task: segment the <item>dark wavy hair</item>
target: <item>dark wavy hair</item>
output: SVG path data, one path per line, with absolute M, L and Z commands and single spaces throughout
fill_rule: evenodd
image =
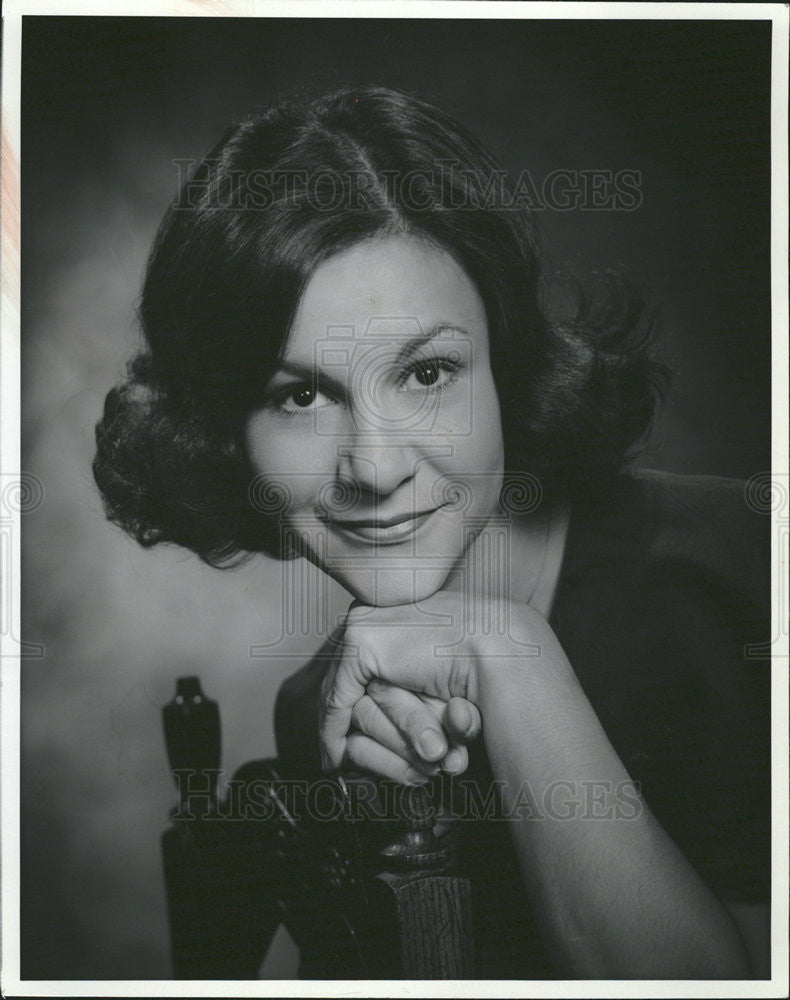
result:
M 450 253 L 476 285 L 486 308 L 492 368 L 501 406 L 507 471 L 525 470 L 539 479 L 546 497 L 580 496 L 623 466 L 650 426 L 666 371 L 651 360 L 639 321 L 642 310 L 637 299 L 612 288 L 588 301 L 580 295 L 574 315 L 561 321 L 546 318 L 536 232 L 530 214 L 517 204 L 511 183 L 484 146 L 445 113 L 404 93 L 376 87 L 345 88 L 311 102 L 285 101 L 230 128 L 186 183 L 162 220 L 149 258 L 139 311 L 146 347 L 129 365 L 126 381 L 110 390 L 96 432 L 97 452 L 92 468 L 109 517 L 145 546 L 167 541 L 187 547 L 213 566 L 228 565 L 254 551 L 278 552 L 278 527 L 249 500 L 252 475 L 243 444 L 245 420 L 258 405 L 288 334 L 301 295 L 316 266 L 332 255 L 370 237 L 390 233 L 415 234 Z

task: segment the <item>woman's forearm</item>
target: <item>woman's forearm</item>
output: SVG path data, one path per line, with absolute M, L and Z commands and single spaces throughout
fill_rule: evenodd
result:
M 482 710 L 486 748 L 495 778 L 503 789 L 504 807 L 509 815 L 527 801 L 555 807 L 540 812 L 543 818 L 513 816 L 510 830 L 530 903 L 558 965 L 573 975 L 603 978 L 746 978 L 749 974 L 748 959 L 736 927 L 726 911 L 642 801 L 623 810 L 609 797 L 628 784 L 628 776 L 570 667 L 550 658 L 527 659 L 518 664 L 494 658 L 479 673 L 478 704 Z

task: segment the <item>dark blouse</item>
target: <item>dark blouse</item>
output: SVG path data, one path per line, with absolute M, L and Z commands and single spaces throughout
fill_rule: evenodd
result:
M 558 587 L 549 620 L 613 746 L 652 811 L 701 876 L 723 901 L 764 902 L 770 898 L 770 714 L 768 641 L 770 637 L 770 517 L 748 507 L 742 482 L 709 476 L 686 476 L 644 470 L 621 477 L 572 511 Z M 451 834 L 457 841 L 461 866 L 472 882 L 476 968 L 478 978 L 538 978 L 564 975 L 548 963 L 531 917 L 506 822 L 491 819 L 456 824 Z M 280 763 L 287 776 L 309 777 L 321 774 L 316 730 L 319 688 L 328 660 L 319 656 L 283 684 L 277 700 L 275 725 Z M 466 780 L 485 790 L 491 778 L 482 740 L 472 746 Z

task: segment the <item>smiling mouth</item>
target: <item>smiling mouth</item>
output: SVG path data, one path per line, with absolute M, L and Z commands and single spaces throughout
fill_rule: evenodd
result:
M 435 508 L 424 512 L 401 515 L 387 519 L 362 519 L 350 521 L 331 520 L 330 523 L 333 528 L 355 539 L 386 544 L 393 544 L 401 542 L 411 537 L 439 508 Z

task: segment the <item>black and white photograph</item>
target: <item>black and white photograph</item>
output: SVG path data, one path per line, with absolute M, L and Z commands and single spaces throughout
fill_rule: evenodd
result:
M 3 932 L 3 995 L 569 996 L 699 996 L 784 996 L 787 988 L 787 570 L 790 494 L 787 466 L 787 8 L 783 5 L 371 3 L 225 3 L 63 12 L 23 4 L 4 25 L 3 100 Z

